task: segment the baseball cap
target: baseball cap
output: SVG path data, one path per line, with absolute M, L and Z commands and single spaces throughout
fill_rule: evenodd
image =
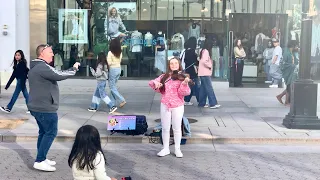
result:
M 272 42 L 279 42 L 279 40 L 275 38 L 272 38 Z

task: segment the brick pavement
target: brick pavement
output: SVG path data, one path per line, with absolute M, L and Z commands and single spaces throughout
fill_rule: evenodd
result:
M 213 86 L 219 102 L 222 106 L 220 109 L 215 109 L 199 108 L 195 106 L 185 106 L 185 116 L 189 118 L 194 118 L 198 120 L 196 123 L 191 124 L 193 142 L 216 141 L 234 143 L 308 143 L 319 143 L 320 139 L 320 130 L 293 130 L 285 128 L 282 124 L 282 120 L 289 111 L 289 108 L 279 104 L 275 97 L 283 89 L 257 88 L 229 88 L 226 82 L 213 82 Z M 106 131 L 106 123 L 107 109 L 104 104 L 97 113 L 88 112 L 87 109 L 90 104 L 93 92 L 96 84 L 96 80 L 74 79 L 70 79 L 65 81 L 59 82 L 60 90 L 59 129 L 58 136 L 63 139 L 67 136 L 73 137 L 78 128 L 85 124 L 90 124 L 96 126 L 99 130 L 102 136 L 111 139 L 116 136 L 122 136 L 117 134 L 111 137 L 109 132 Z M 116 114 L 131 114 L 146 115 L 150 129 L 158 124 L 154 120 L 159 118 L 160 95 L 153 92 L 147 85 L 148 81 L 144 80 L 120 80 L 118 85 L 127 102 L 126 106 L 118 110 Z M 37 130 L 37 126 L 33 117 L 25 113 L 26 107 L 23 97 L 21 95 L 13 109 L 13 113 L 9 115 L 0 112 L 0 119 L 17 119 L 24 118 L 29 119 L 26 123 L 13 130 L 0 130 L 0 136 L 3 141 L 36 140 Z M 0 98 L 0 105 L 4 105 L 8 102 L 14 87 L 12 87 L 7 91 L 2 91 Z M 126 137 L 119 142 L 129 141 L 131 137 Z M 318 105 L 318 112 L 320 112 L 320 106 Z M 194 97 L 191 102 L 196 102 Z M 143 142 L 143 138 L 138 141 Z M 318 104 L 320 100 L 318 96 Z
M 319 153 L 320 147 L 299 147 L 277 146 L 250 146 L 202 145 L 204 144 L 181 146 L 185 157 L 181 159 L 177 159 L 172 155 L 162 158 L 156 157 L 156 154 L 161 146 L 152 144 L 148 145 L 142 144 L 108 144 L 104 147 L 107 158 L 107 173 L 118 178 L 124 175 L 130 175 L 135 180 L 192 180 L 196 179 L 203 180 L 292 180 L 300 179 L 313 180 L 320 179 L 320 155 Z M 67 160 L 70 149 L 70 144 L 59 143 L 55 143 L 49 153 L 49 157 L 57 161 L 57 171 L 52 173 L 46 173 L 37 171 L 31 168 L 36 153 L 34 149 L 36 143 L 24 145 L 0 143 L 0 179 L 12 180 L 72 180 L 71 170 L 67 164 Z

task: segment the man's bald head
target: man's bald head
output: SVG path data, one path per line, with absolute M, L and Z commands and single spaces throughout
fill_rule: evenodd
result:
M 53 53 L 51 46 L 47 44 L 40 44 L 36 49 L 36 53 L 38 58 L 45 60 L 47 63 L 51 63 L 52 61 L 52 57 L 54 56 Z

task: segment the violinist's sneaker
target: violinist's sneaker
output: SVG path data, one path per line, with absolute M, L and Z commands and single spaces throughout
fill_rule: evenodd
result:
M 187 106 L 192 106 L 194 104 L 191 102 L 185 102 L 184 105 Z
M 157 154 L 159 157 L 163 157 L 169 155 L 170 153 L 169 147 L 168 149 L 163 149 Z

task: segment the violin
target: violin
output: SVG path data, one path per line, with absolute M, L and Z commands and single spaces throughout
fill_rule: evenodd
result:
M 190 78 L 190 75 L 184 72 L 185 71 L 180 72 L 176 70 L 172 72 L 171 79 L 174 80 L 184 81 L 186 77 Z M 188 84 L 192 86 L 192 85 L 196 84 L 190 79 L 189 83 Z

